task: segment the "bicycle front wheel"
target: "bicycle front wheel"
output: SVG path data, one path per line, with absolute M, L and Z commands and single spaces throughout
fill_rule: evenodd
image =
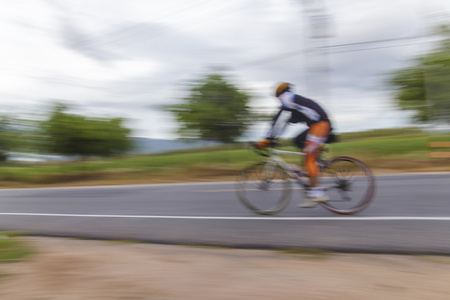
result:
M 327 187 L 329 199 L 327 202 L 321 203 L 324 208 L 334 213 L 341 214 L 354 214 L 360 212 L 368 207 L 373 200 L 375 193 L 375 179 L 370 170 L 365 164 L 355 158 L 347 157 L 336 157 L 331 160 L 325 170 L 323 181 Z
M 264 215 L 274 214 L 284 209 L 289 202 L 291 194 L 291 183 L 287 174 L 281 167 L 268 162 L 262 162 L 243 169 L 239 174 L 236 184 L 236 191 L 239 199 L 247 208 L 256 213 Z

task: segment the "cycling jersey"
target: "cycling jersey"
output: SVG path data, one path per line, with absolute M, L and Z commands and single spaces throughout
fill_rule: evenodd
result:
M 278 97 L 282 105 L 279 111 L 273 120 L 271 129 L 268 136 L 270 138 L 278 138 L 283 132 L 286 126 L 290 123 L 305 123 L 309 127 L 321 121 L 325 121 L 329 122 L 331 128 L 331 124 L 327 114 L 322 108 L 321 106 L 312 100 L 302 96 L 289 92 L 285 92 Z M 284 112 L 291 112 L 289 119 L 285 119 Z

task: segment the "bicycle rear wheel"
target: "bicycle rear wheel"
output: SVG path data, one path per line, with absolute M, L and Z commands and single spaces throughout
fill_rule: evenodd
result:
M 256 213 L 264 215 L 274 214 L 282 210 L 289 202 L 291 194 L 291 184 L 285 171 L 280 167 L 268 162 L 263 162 L 245 168 L 239 173 L 236 185 L 236 191 L 239 199 L 247 208 Z
M 331 160 L 325 169 L 324 178 L 322 179 L 327 187 L 327 193 L 330 199 L 327 202 L 321 203 L 322 206 L 333 213 L 342 214 L 354 214 L 360 212 L 368 207 L 373 200 L 375 193 L 375 179 L 370 170 L 365 164 L 355 158 L 347 157 L 336 157 Z

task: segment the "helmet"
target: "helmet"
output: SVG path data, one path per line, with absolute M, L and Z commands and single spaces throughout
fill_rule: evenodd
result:
M 280 84 L 279 84 L 277 88 L 276 87 L 275 96 L 277 97 L 284 93 L 285 92 L 290 90 L 291 84 L 284 82 Z

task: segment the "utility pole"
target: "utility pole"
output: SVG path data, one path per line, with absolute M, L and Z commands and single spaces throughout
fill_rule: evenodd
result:
M 328 51 L 329 41 L 332 37 L 331 32 L 331 17 L 326 7 L 325 0 L 299 0 L 300 5 L 302 6 L 303 12 L 307 25 L 307 33 L 305 43 L 306 47 L 305 56 L 305 64 L 304 75 L 306 86 L 306 91 L 305 96 L 313 98 L 323 102 L 330 102 L 329 93 L 331 89 L 330 72 L 328 57 Z

